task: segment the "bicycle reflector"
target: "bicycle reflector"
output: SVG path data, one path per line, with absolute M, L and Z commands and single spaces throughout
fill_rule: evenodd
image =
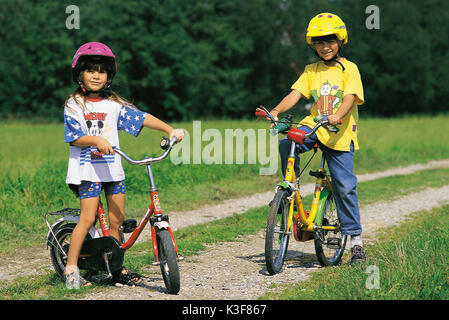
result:
M 305 139 L 305 135 L 308 134 L 304 131 L 296 128 L 290 128 L 287 135 L 288 139 L 292 140 L 293 141 L 298 144 L 303 144 Z

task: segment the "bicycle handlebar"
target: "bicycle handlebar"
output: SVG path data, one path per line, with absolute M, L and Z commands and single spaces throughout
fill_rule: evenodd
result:
M 278 132 L 285 133 L 290 130 L 293 124 L 291 115 L 287 116 L 287 117 L 280 120 L 276 120 L 264 106 L 258 107 L 264 111 L 256 111 L 255 113 L 256 117 L 261 118 L 268 118 L 270 122 L 274 124 L 274 127 Z M 317 123 L 312 130 L 312 132 L 306 135 L 306 138 L 311 135 L 315 133 L 321 126 L 325 126 L 331 132 L 337 132 L 340 130 L 334 126 L 329 123 L 327 116 L 320 115 L 312 119 Z M 342 121 L 340 118 L 339 125 Z
M 123 158 L 130 163 L 134 165 L 147 165 L 158 162 L 166 158 L 175 144 L 176 144 L 178 140 L 177 137 L 173 137 L 170 141 L 168 138 L 164 138 L 161 142 L 161 148 L 165 149 L 164 153 L 160 156 L 159 157 L 149 158 L 147 157 L 143 159 L 139 160 L 134 160 L 123 151 L 121 149 L 114 147 L 115 152 L 116 152 Z M 168 140 L 168 147 L 166 147 L 167 142 Z

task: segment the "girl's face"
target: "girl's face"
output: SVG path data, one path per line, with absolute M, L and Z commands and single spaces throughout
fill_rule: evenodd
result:
M 107 79 L 107 72 L 104 70 L 99 70 L 87 69 L 82 72 L 81 78 L 82 76 L 82 82 L 87 90 L 92 91 L 97 91 L 101 89 L 106 85 Z
M 327 39 L 329 40 L 324 40 L 312 41 L 312 44 L 314 48 L 320 57 L 325 60 L 329 60 L 337 54 L 339 49 L 339 40 L 335 39 Z

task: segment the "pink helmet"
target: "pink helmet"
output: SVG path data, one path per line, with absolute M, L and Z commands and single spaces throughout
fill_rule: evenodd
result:
M 117 66 L 115 56 L 110 48 L 104 44 L 99 42 L 89 42 L 84 44 L 78 49 L 73 57 L 72 66 L 72 76 L 74 82 L 78 82 L 78 77 L 81 70 L 79 70 L 79 61 L 80 57 L 85 56 L 91 56 L 106 57 L 106 61 L 110 64 L 111 70 L 111 76 L 109 74 L 111 81 L 117 70 Z

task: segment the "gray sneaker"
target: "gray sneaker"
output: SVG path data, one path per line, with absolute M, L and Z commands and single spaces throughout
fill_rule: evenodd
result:
M 362 263 L 366 261 L 366 254 L 363 247 L 358 245 L 355 245 L 355 246 L 351 248 L 351 257 L 350 264 L 353 264 Z

